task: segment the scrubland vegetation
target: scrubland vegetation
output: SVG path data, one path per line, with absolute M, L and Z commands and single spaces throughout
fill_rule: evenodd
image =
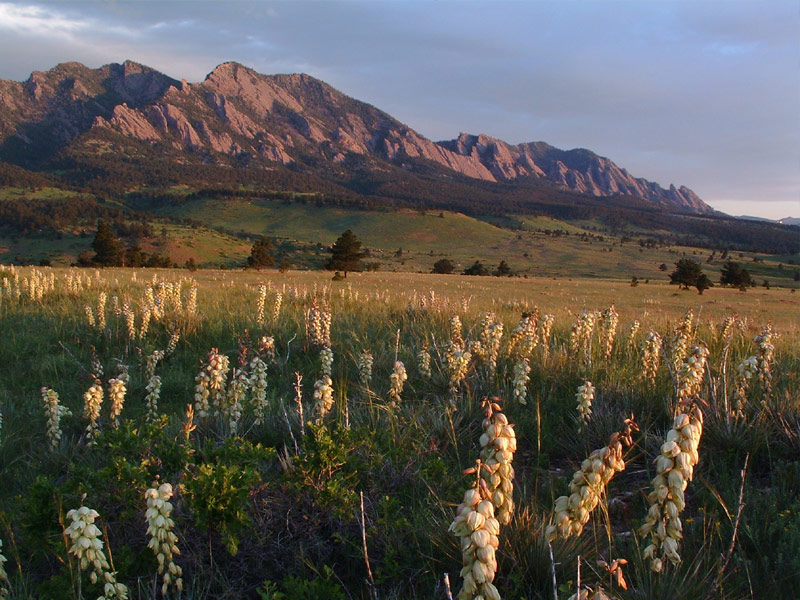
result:
M 656 284 L 368 273 L 331 283 L 329 273 L 5 268 L 0 272 L 0 413 L 0 598 L 256 598 L 277 600 L 381 598 L 562 598 L 674 599 L 791 597 L 800 582 L 800 302 L 789 290 L 709 289 L 703 296 Z

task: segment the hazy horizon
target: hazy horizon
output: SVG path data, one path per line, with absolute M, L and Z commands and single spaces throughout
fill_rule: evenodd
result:
M 0 78 L 22 81 L 34 70 L 48 70 L 60 62 L 77 61 L 93 67 L 129 59 L 157 69 L 176 79 L 199 81 L 219 63 L 234 60 L 264 73 L 304 72 L 323 80 L 348 95 L 376 106 L 432 140 L 454 139 L 460 132 L 483 133 L 514 143 L 542 141 L 564 149 L 583 147 L 607 157 L 637 177 L 693 189 L 705 202 L 728 214 L 771 218 L 800 217 L 800 37 L 800 6 L 795 2 L 676 1 L 659 3 L 623 2 L 347 2 L 166 2 L 60 3 L 0 2 Z

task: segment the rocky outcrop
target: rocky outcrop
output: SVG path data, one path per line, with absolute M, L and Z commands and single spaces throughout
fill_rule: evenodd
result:
M 72 143 L 91 143 L 92 136 L 107 131 L 116 132 L 123 144 L 125 138 L 199 155 L 208 160 L 247 156 L 281 164 L 300 163 L 312 169 L 323 163 L 342 169 L 349 156 L 358 155 L 380 170 L 382 160 L 412 168 L 424 160 L 439 166 L 444 174 L 452 172 L 472 178 L 493 182 L 532 178 L 563 188 L 598 197 L 614 195 L 633 196 L 664 207 L 708 213 L 712 210 L 686 187 L 664 189 L 657 184 L 634 177 L 609 160 L 584 149 L 563 151 L 542 142 L 512 145 L 486 135 L 461 134 L 456 140 L 435 143 L 375 107 L 349 97 L 323 82 L 304 74 L 266 76 L 235 62 L 220 64 L 200 83 L 179 82 L 145 66 L 129 61 L 91 69 L 78 63 L 63 63 L 46 72 L 35 72 L 23 83 L 0 80 L 0 153 L 6 140 L 14 139 L 13 150 L 38 147 L 35 141 L 44 139 L 53 152 Z

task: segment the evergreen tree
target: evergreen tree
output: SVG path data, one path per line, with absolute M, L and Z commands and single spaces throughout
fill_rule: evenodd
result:
M 367 255 L 361 249 L 362 244 L 351 230 L 348 229 L 338 238 L 331 248 L 332 255 L 324 267 L 329 270 L 340 270 L 344 272 L 345 279 L 348 271 L 354 271 L 358 272 L 362 270 L 361 259 Z
M 253 245 L 251 248 L 251 253 L 247 261 L 249 267 L 259 270 L 263 267 L 269 267 L 274 265 L 274 260 L 271 254 L 272 248 L 271 242 L 265 237 L 261 236 Z
M 477 259 L 473 265 L 465 269 L 463 272 L 464 275 L 469 275 L 480 276 L 489 275 L 489 272 L 483 264 Z
M 511 270 L 509 266 L 505 260 L 501 260 L 494 275 L 501 276 L 511 276 Z
M 713 288 L 713 283 L 708 276 L 703 272 L 697 279 L 694 285 L 698 291 L 699 294 L 702 295 L 705 289 Z
M 752 285 L 752 279 L 750 273 L 736 262 L 729 260 L 724 265 L 720 272 L 721 272 L 720 283 L 723 285 L 729 285 L 740 288 L 745 288 Z
M 684 258 L 676 262 L 676 269 L 670 275 L 670 283 L 677 283 L 685 289 L 695 285 L 699 277 L 703 275 L 700 263 L 692 259 Z
M 455 266 L 449 259 L 444 258 L 439 260 L 434 263 L 432 273 L 439 274 L 450 274 L 454 272 Z
M 95 255 L 93 258 L 93 262 L 102 266 L 121 266 L 123 257 L 123 249 L 119 241 L 115 236 L 110 226 L 103 221 L 99 221 L 95 238 L 92 244 Z

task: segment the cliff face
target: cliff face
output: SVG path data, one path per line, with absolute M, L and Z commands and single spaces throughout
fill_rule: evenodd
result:
M 667 208 L 711 213 L 711 209 L 686 187 L 665 189 L 651 182 L 633 177 L 611 161 L 586 150 L 562 151 L 539 141 L 515 146 L 487 136 L 461 135 L 453 141 L 434 143 L 375 107 L 346 96 L 325 83 L 306 75 L 263 75 L 237 63 L 222 63 L 200 83 L 179 82 L 147 67 L 131 62 L 90 69 L 78 63 L 64 63 L 46 72 L 34 72 L 26 82 L 0 81 L 0 155 L 10 160 L 33 160 L 77 144 L 85 149 L 112 133 L 120 146 L 128 139 L 213 160 L 217 157 L 242 157 L 264 163 L 294 164 L 298 168 L 346 169 L 348 157 L 359 156 L 377 170 L 384 160 L 403 165 L 411 159 L 424 159 L 447 171 L 486 181 L 512 181 L 521 177 L 532 177 L 560 187 L 595 196 L 622 194 L 637 197 Z

